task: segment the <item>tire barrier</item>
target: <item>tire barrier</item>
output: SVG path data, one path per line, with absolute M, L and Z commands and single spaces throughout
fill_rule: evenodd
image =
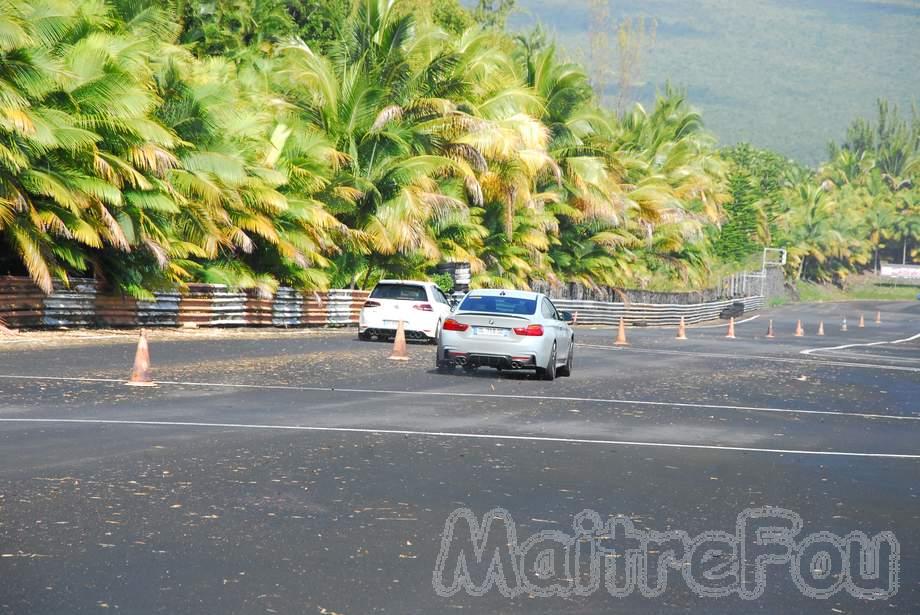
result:
M 271 324 L 276 327 L 297 327 L 301 326 L 304 306 L 303 294 L 291 288 L 285 287 L 281 287 L 276 292 L 272 301 L 272 320 Z
M 352 299 L 350 290 L 336 290 L 327 291 L 327 305 L 328 323 L 338 325 L 346 325 L 351 322 L 352 314 Z
M 121 295 L 97 294 L 95 298 L 95 317 L 97 326 L 108 328 L 134 327 L 139 325 L 139 309 L 137 300 L 131 297 Z
M 56 283 L 52 295 L 45 296 L 27 277 L 0 276 L 0 318 L 9 328 L 114 327 L 174 327 L 188 324 L 201 327 L 269 326 L 280 327 L 329 326 L 355 326 L 361 309 L 369 294 L 366 290 L 332 289 L 327 292 L 304 292 L 282 286 L 272 296 L 233 291 L 223 285 L 191 284 L 182 292 L 157 292 L 151 301 L 137 300 L 100 289 L 94 280 L 74 279 L 68 288 Z M 717 318 L 720 311 L 736 301 L 744 303 L 746 312 L 764 307 L 764 297 L 749 297 L 705 303 L 669 305 L 633 303 L 629 304 L 559 299 L 553 300 L 559 309 L 578 313 L 578 325 L 618 325 L 621 316 L 627 326 L 677 326 L 683 316 L 687 325 Z
M 58 281 L 54 283 L 52 294 L 44 297 L 43 302 L 42 326 L 52 328 L 75 327 L 90 327 L 96 325 L 96 300 L 97 290 L 95 281 L 90 279 L 71 279 L 69 288 Z
M 2 276 L 0 280 L 0 321 L 10 328 L 33 328 L 42 326 L 43 308 L 45 296 L 39 288 L 35 286 L 29 278 Z
M 629 304 L 553 299 L 554 304 L 561 310 L 578 313 L 578 325 L 607 325 L 618 326 L 621 318 L 630 326 L 678 326 L 683 316 L 686 325 L 716 319 L 721 311 L 735 302 L 744 302 L 745 312 L 764 308 L 764 297 L 748 297 L 744 298 L 694 304 L 647 304 L 633 303 Z
M 244 292 L 246 297 L 245 304 L 245 317 L 249 326 L 273 326 L 273 298 L 271 294 L 267 294 L 258 290 L 248 290 Z
M 304 292 L 282 286 L 273 294 L 262 294 L 253 290 L 238 292 L 217 284 L 191 284 L 182 292 L 156 292 L 151 300 L 137 300 L 102 287 L 92 279 L 71 279 L 69 287 L 56 282 L 52 295 L 46 295 L 27 277 L 0 276 L 0 322 L 13 329 L 84 327 L 124 328 L 139 327 L 219 327 L 264 326 L 285 327 L 324 326 L 357 326 L 361 308 L 369 295 L 367 291 L 344 289 L 333 289 L 327 292 Z
M 328 301 L 328 297 L 327 293 L 312 292 L 314 293 L 304 293 L 302 324 L 309 326 L 323 326 L 329 322 Z
M 179 308 L 182 296 L 178 293 L 163 293 L 154 293 L 154 301 L 137 301 L 138 321 L 139 326 L 155 327 L 159 326 L 170 327 L 179 326 Z
M 247 319 L 246 300 L 246 294 L 241 292 L 231 292 L 225 285 L 213 284 L 190 284 L 186 293 L 182 294 L 179 305 L 178 324 L 182 326 L 216 327 L 243 326 L 250 324 Z

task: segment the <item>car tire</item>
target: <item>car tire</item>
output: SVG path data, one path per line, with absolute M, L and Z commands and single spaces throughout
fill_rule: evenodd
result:
M 556 344 L 554 343 L 552 348 L 547 367 L 543 368 L 538 368 L 537 373 L 538 377 L 542 380 L 548 381 L 552 381 L 555 379 L 557 371 L 556 364 Z
M 358 335 L 358 339 L 361 341 L 371 341 L 372 339 L 372 335 L 366 332 L 359 332 Z
M 570 346 L 567 358 L 566 363 L 563 367 L 558 368 L 557 375 L 561 377 L 570 377 L 572 372 L 574 355 L 574 340 L 570 341 Z

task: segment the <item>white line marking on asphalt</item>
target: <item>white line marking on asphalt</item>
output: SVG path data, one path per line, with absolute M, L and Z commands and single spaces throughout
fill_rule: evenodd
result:
M 915 372 L 920 373 L 920 368 L 914 367 L 857 362 L 837 361 L 814 359 L 805 359 L 793 357 L 783 357 L 756 355 L 716 353 L 706 352 L 687 351 L 611 346 L 580 343 L 576 345 L 581 348 L 588 348 L 619 352 L 637 352 L 661 354 L 695 356 L 711 358 L 723 358 L 735 360 L 758 360 L 772 362 L 825 366 L 848 367 L 885 370 Z
M 831 358 L 868 359 L 877 359 L 897 363 L 920 364 L 920 356 L 914 357 L 889 356 L 878 354 L 854 352 L 836 350 L 832 351 L 822 351 L 821 355 L 815 354 L 810 356 L 823 356 Z
M 689 329 L 697 329 L 718 328 L 722 328 L 726 327 L 730 324 L 726 322 L 727 323 L 723 323 L 711 325 L 691 325 L 686 328 Z M 739 321 L 735 321 L 735 326 L 747 323 L 760 318 L 760 315 L 755 315 L 748 318 Z
M 11 344 L 32 343 L 37 345 L 41 345 L 47 342 L 58 343 L 62 340 L 58 338 L 36 338 L 28 336 L 14 339 L 4 339 L 0 340 L 0 346 L 7 344 Z M 124 335 L 114 334 L 112 335 L 86 335 L 65 337 L 62 341 L 77 341 L 88 340 L 109 339 L 122 338 L 126 340 L 134 340 L 137 336 L 129 335 Z
M 825 415 L 880 420 L 920 421 L 920 416 L 912 415 L 893 415 L 823 410 L 726 405 L 685 402 L 673 402 L 608 398 L 538 395 L 532 396 L 516 394 L 482 393 L 447 391 L 408 391 L 338 387 L 226 383 L 219 383 L 184 381 L 155 381 L 158 385 L 265 390 L 273 390 L 405 396 L 504 399 L 531 401 L 535 399 L 579 403 L 593 403 L 611 405 L 631 405 L 758 412 L 788 414 Z M 0 375 L 0 379 L 41 380 L 76 382 L 90 382 L 124 384 L 122 380 L 95 378 L 40 376 Z
M 855 343 L 829 347 L 821 347 L 808 349 L 800 351 L 800 354 L 809 355 L 825 352 L 830 352 L 858 347 L 871 347 L 885 345 L 894 345 L 909 342 L 915 340 L 920 339 L 920 332 L 910 337 L 896 340 L 887 340 L 868 343 Z
M 103 419 L 86 418 L 82 419 L 27 418 L 0 418 L 0 422 L 13 423 L 42 423 L 177 427 L 280 430 L 391 435 L 439 437 L 448 438 L 561 443 L 616 446 L 627 446 L 709 450 L 800 455 L 860 457 L 920 460 L 920 454 L 905 454 L 839 451 L 824 451 L 746 447 L 704 444 L 674 443 L 599 439 L 568 438 L 564 437 L 448 432 L 414 430 L 316 426 L 170 421 Z
M 618 326 L 615 324 L 587 324 L 576 326 L 583 327 L 592 330 L 608 329 L 615 330 Z M 715 328 L 724 328 L 728 326 L 728 322 L 710 325 L 687 325 L 688 330 Z M 642 329 L 655 330 L 672 330 L 677 325 L 652 325 L 648 326 L 643 326 Z M 736 326 L 742 324 L 758 319 L 761 315 L 755 315 L 746 319 L 735 322 Z

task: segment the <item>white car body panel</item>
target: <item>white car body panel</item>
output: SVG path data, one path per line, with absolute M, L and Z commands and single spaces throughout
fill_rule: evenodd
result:
M 359 334 L 385 337 L 394 335 L 399 321 L 403 322 L 405 331 L 408 338 L 420 339 L 425 338 L 432 340 L 436 339 L 440 325 L 450 314 L 451 307 L 446 297 L 433 283 L 421 281 L 401 280 L 380 280 L 359 314 Z M 405 298 L 396 299 L 373 296 L 381 286 L 389 287 L 404 287 L 405 292 L 401 293 Z M 422 305 L 430 305 L 431 311 L 416 309 Z M 374 302 L 380 305 L 370 307 Z
M 489 289 L 472 291 L 450 317 L 468 328 L 464 331 L 442 330 L 439 340 L 438 361 L 471 363 L 496 367 L 519 368 L 544 368 L 548 365 L 554 342 L 556 346 L 556 366 L 565 365 L 572 348 L 574 333 L 568 323 L 561 319 L 560 314 L 545 295 L 531 292 Z M 502 297 L 535 301 L 534 314 L 513 314 L 490 310 L 480 311 L 472 308 L 476 301 L 468 302 L 470 297 Z M 543 336 L 529 336 L 516 333 L 514 328 L 525 328 L 529 325 L 539 325 L 543 327 Z M 552 317 L 544 313 L 543 305 L 553 313 Z

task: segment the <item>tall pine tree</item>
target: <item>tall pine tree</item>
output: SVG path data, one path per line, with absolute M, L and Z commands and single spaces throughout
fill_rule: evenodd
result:
M 717 255 L 728 261 L 741 261 L 758 250 L 756 239 L 758 220 L 757 192 L 748 174 L 739 170 L 734 170 L 729 177 L 729 187 L 733 200 L 725 206 L 727 221 L 723 226 L 714 247 Z

